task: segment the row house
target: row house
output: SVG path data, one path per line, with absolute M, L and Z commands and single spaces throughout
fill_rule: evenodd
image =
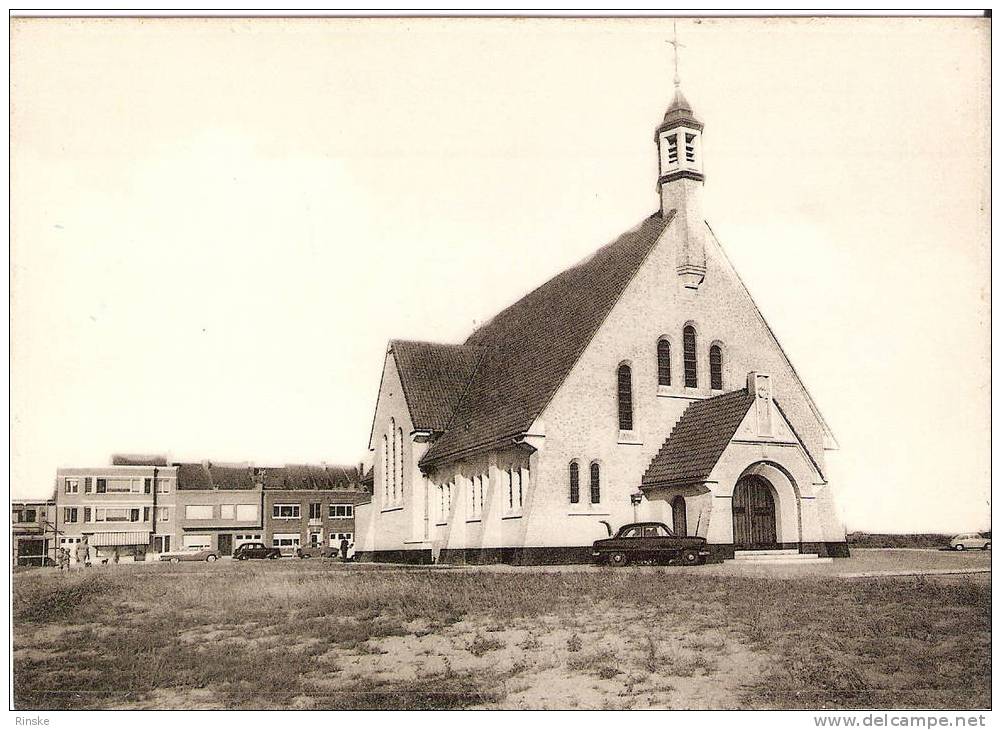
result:
M 300 548 L 339 550 L 342 541 L 346 539 L 353 549 L 355 535 L 354 522 L 355 505 L 371 498 L 369 494 L 361 490 L 362 472 L 355 467 L 294 465 L 264 469 L 263 480 L 266 519 L 265 532 L 265 543 L 280 548 L 283 554 L 293 554 Z

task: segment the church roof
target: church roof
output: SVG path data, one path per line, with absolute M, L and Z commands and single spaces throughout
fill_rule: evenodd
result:
M 390 343 L 390 351 L 394 354 L 406 401 L 415 429 L 426 429 L 438 432 L 444 431 L 448 425 L 449 419 L 464 391 L 474 370 L 480 350 L 472 346 L 395 340 Z
M 694 109 L 681 90 L 680 86 L 676 86 L 673 100 L 665 114 L 663 122 L 658 129 L 664 130 L 686 122 L 700 129 L 702 128 L 702 124 L 695 114 Z
M 564 271 L 491 319 L 468 338 L 464 346 L 476 349 L 479 358 L 474 371 L 444 431 L 420 461 L 423 466 L 480 448 L 500 444 L 527 431 L 554 395 L 670 221 L 658 212 L 572 268 Z M 408 392 L 408 406 L 414 408 Z
M 745 388 L 703 400 L 693 402 L 683 413 L 642 477 L 641 483 L 643 487 L 677 483 L 690 483 L 707 479 L 752 405 L 755 398 Z

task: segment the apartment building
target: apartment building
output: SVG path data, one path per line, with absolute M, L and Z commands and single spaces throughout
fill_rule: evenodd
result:
M 288 465 L 263 469 L 265 527 L 264 539 L 266 544 L 279 547 L 284 555 L 294 555 L 300 547 L 338 549 L 345 538 L 353 546 L 355 535 L 354 518 L 355 504 L 370 500 L 371 496 L 362 487 L 363 473 L 360 468 L 334 465 Z
M 67 549 L 75 560 L 75 546 L 85 540 L 95 551 L 97 560 L 112 559 L 142 561 L 171 548 L 174 541 L 176 520 L 173 506 L 177 488 L 177 469 L 161 458 L 142 459 L 146 463 L 134 463 L 131 459 L 115 457 L 111 466 L 62 468 L 57 470 L 56 503 L 53 526 L 58 546 Z
M 17 565 L 42 565 L 54 561 L 56 546 L 54 521 L 56 506 L 54 499 L 17 501 L 11 503 L 12 549 L 12 564 Z

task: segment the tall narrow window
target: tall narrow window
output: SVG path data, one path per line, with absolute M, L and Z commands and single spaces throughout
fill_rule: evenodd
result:
M 671 367 L 670 358 L 671 350 L 669 341 L 665 339 L 660 339 L 657 344 L 658 383 L 659 386 L 671 386 Z
M 571 462 L 569 466 L 569 500 L 571 504 L 578 504 L 580 500 L 579 469 L 579 466 L 577 462 Z
M 388 502 L 389 496 L 389 485 L 390 481 L 389 468 L 389 448 L 388 437 L 384 433 L 383 440 L 384 468 L 383 469 L 384 493 L 384 501 Z
M 711 389 L 718 390 L 723 390 L 722 356 L 721 346 L 717 345 L 713 345 L 710 349 L 709 354 Z
M 404 489 L 404 449 L 403 432 L 402 427 L 398 428 L 399 450 L 399 498 L 402 502 Z
M 596 504 L 600 503 L 600 468 L 599 463 L 595 462 L 590 465 L 590 501 L 592 504 Z
M 618 415 L 619 429 L 628 431 L 633 429 L 632 395 L 631 378 L 631 370 L 628 365 L 623 364 L 619 366 L 617 374 L 618 392 Z
M 392 447 L 392 502 L 396 502 L 397 486 L 397 433 L 395 423 L 395 419 L 391 419 Z
M 685 387 L 690 388 L 698 388 L 696 348 L 696 333 L 694 327 L 690 325 L 684 328 L 683 333 L 684 366 L 685 382 Z

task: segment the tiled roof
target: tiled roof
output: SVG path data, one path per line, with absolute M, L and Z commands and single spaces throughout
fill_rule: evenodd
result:
M 208 490 L 213 488 L 210 473 L 201 463 L 176 463 L 177 470 L 178 490 Z
M 470 336 L 464 345 L 482 348 L 477 367 L 444 433 L 431 447 L 420 462 L 425 465 L 482 447 L 495 445 L 526 431 L 545 407 L 580 356 L 670 221 L 656 213 L 582 262 L 558 275 L 497 315 Z
M 327 465 L 297 465 L 293 464 L 280 467 L 263 467 L 263 482 L 265 490 L 305 490 L 328 489 L 358 489 L 362 483 L 358 468 L 353 466 Z
M 449 419 L 465 389 L 476 364 L 479 349 L 471 346 L 395 340 L 390 343 L 390 351 L 394 354 L 408 408 L 416 429 L 426 429 L 439 432 L 447 427 Z
M 168 462 L 165 456 L 159 455 L 119 454 L 112 455 L 112 465 L 117 466 L 159 466 L 164 467 L 168 466 Z
M 744 388 L 690 404 L 676 424 L 642 477 L 642 487 L 674 483 L 694 482 L 707 479 L 755 400 Z
M 256 486 L 252 471 L 249 466 L 233 467 L 210 464 L 208 468 L 213 487 L 217 489 L 252 489 Z

